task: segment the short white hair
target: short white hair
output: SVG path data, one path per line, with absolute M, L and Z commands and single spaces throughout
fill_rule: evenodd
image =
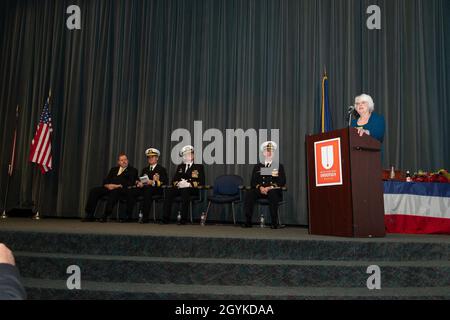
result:
M 371 96 L 366 94 L 362 94 L 360 95 L 355 97 L 355 103 L 364 101 L 368 103 L 368 109 L 371 114 L 374 110 L 374 104 L 373 100 Z

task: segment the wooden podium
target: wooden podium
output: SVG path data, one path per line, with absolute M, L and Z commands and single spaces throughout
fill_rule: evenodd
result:
M 382 180 L 380 175 L 382 171 L 381 158 L 381 143 L 368 135 L 358 136 L 356 128 L 345 128 L 326 133 L 306 136 L 308 185 L 309 233 L 316 235 L 326 235 L 350 237 L 385 237 L 383 187 Z

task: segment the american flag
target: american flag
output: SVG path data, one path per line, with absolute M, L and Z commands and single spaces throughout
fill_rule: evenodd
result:
M 34 163 L 38 164 L 43 175 L 52 169 L 51 137 L 52 130 L 51 115 L 49 109 L 49 97 L 44 106 L 36 132 L 34 137 L 32 141 L 30 157 L 30 161 Z

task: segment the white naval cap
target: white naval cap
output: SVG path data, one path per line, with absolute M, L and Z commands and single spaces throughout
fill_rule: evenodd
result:
M 159 158 L 160 154 L 160 151 L 158 149 L 154 148 L 150 148 L 146 150 L 145 153 L 147 157 L 154 156 L 158 156 Z
M 194 147 L 191 145 L 186 145 L 188 146 L 184 146 L 180 151 L 180 156 L 182 156 L 189 153 L 193 153 L 194 151 Z
M 274 151 L 277 150 L 278 146 L 276 142 L 272 141 L 267 141 L 263 143 L 262 143 L 260 147 L 261 152 L 265 151 L 266 150 L 270 150 Z

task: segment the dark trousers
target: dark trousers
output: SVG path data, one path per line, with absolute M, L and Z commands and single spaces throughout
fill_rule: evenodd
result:
M 269 203 L 269 207 L 270 211 L 272 224 L 278 224 L 278 205 L 282 200 L 282 191 L 279 189 L 270 190 L 267 195 L 263 195 L 258 189 L 252 189 L 247 191 L 245 195 L 244 204 L 244 209 L 246 217 L 246 223 L 251 224 L 252 219 L 253 211 L 256 201 L 260 198 L 264 198 L 268 199 Z
M 180 189 L 176 188 L 172 188 L 167 190 L 166 197 L 164 202 L 164 206 L 163 210 L 164 214 L 163 221 L 168 222 L 170 218 L 172 207 L 173 202 L 176 197 L 181 196 L 182 203 L 181 216 L 181 222 L 185 222 L 187 219 L 189 211 L 190 200 L 191 196 L 199 196 L 199 190 L 194 188 L 184 188 Z
M 157 187 L 153 187 L 149 186 L 151 187 L 135 188 L 129 189 L 127 192 L 127 218 L 131 218 L 133 211 L 135 205 L 138 197 L 142 196 L 144 198 L 142 212 L 144 221 L 148 221 L 154 196 L 163 194 L 163 190 Z
M 120 189 L 110 190 L 104 187 L 96 187 L 91 189 L 89 193 L 88 200 L 85 209 L 87 218 L 93 218 L 94 216 L 95 210 L 98 202 L 101 198 L 106 197 L 106 205 L 104 215 L 105 218 L 111 215 L 114 205 L 119 201 L 120 197 L 124 195 L 125 190 L 121 188 Z

